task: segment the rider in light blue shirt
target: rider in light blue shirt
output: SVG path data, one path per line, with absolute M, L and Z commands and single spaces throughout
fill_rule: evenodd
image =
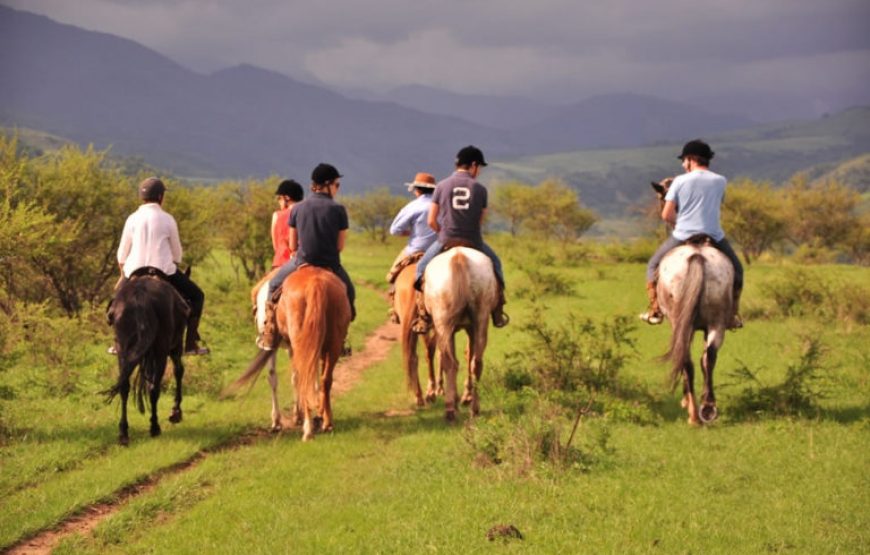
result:
M 390 285 L 389 290 L 390 303 L 389 316 L 394 323 L 399 323 L 399 318 L 394 308 L 395 280 L 399 273 L 407 266 L 417 261 L 422 255 L 437 238 L 436 232 L 428 225 L 427 218 L 429 212 L 436 183 L 435 177 L 428 173 L 422 172 L 416 174 L 414 181 L 406 184 L 409 191 L 414 193 L 416 198 L 405 205 L 395 217 L 390 228 L 390 235 L 409 236 L 408 245 L 399 253 L 386 277 Z

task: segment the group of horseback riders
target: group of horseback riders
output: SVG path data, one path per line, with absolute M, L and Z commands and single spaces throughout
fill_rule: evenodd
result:
M 510 318 L 503 312 L 505 283 L 500 258 L 483 240 L 481 229 L 487 210 L 488 191 L 476 180 L 487 163 L 480 148 L 470 145 L 458 150 L 454 173 L 439 182 L 429 173 L 418 173 L 412 182 L 406 184 L 416 198 L 403 207 L 392 222 L 390 234 L 408 236 L 408 243 L 396 258 L 387 276 L 392 301 L 395 280 L 402 269 L 416 262 L 417 315 L 411 327 L 417 333 L 427 333 L 432 324 L 421 295 L 426 267 L 441 251 L 457 246 L 472 247 L 490 257 L 499 287 L 499 302 L 491 314 L 494 327 L 506 326 Z M 334 166 L 322 162 L 311 173 L 311 196 L 305 200 L 302 185 L 292 180 L 281 181 L 275 193 L 280 207 L 272 216 L 271 234 L 274 251 L 273 266 L 277 271 L 269 282 L 269 301 L 266 307 L 266 324 L 257 344 L 267 351 L 277 345 L 275 307 L 282 283 L 293 272 L 305 264 L 328 268 L 345 284 L 353 320 L 356 314 L 354 286 L 341 264 L 340 254 L 345 244 L 349 222 L 345 207 L 335 201 L 343 177 Z M 727 180 L 708 169 L 714 153 L 708 144 L 698 139 L 685 144 L 679 158 L 685 173 L 674 179 L 663 199 L 662 219 L 673 226 L 673 231 L 650 259 L 646 274 L 649 309 L 639 317 L 650 324 L 660 324 L 663 318 L 656 296 L 656 277 L 659 263 L 668 252 L 695 236 L 703 234 L 730 259 L 734 267 L 734 306 L 730 329 L 742 327 L 738 306 L 743 283 L 743 267 L 720 226 L 720 211 Z M 161 208 L 167 188 L 159 178 L 151 177 L 139 183 L 139 194 L 142 204 L 126 221 L 117 255 L 122 281 L 144 274 L 158 275 L 173 285 L 190 307 L 184 352 L 195 355 L 207 354 L 210 350 L 200 344 L 198 329 L 204 302 L 204 293 L 188 276 L 177 269 L 183 255 L 177 225 L 173 217 Z M 398 317 L 391 303 L 390 318 L 398 323 Z

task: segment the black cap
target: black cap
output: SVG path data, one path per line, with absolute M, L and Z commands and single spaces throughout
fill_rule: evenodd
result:
M 283 180 L 279 185 L 275 193 L 275 195 L 288 197 L 295 202 L 298 202 L 302 200 L 304 196 L 304 191 L 301 185 L 294 180 L 290 179 L 288 180 Z
M 313 183 L 320 185 L 326 184 L 338 178 L 343 177 L 334 166 L 324 163 L 319 163 L 312 172 L 311 177 Z
M 460 149 L 456 156 L 456 166 L 468 166 L 476 162 L 480 166 L 487 166 L 484 156 L 481 150 L 473 145 L 470 145 Z
M 684 146 L 681 153 L 677 158 L 682 159 L 689 155 L 693 155 L 708 160 L 712 160 L 715 154 L 707 143 L 699 139 L 698 139 L 687 142 Z
M 148 201 L 158 201 L 165 192 L 166 188 L 163 182 L 158 177 L 148 177 L 139 184 L 139 196 L 141 200 Z

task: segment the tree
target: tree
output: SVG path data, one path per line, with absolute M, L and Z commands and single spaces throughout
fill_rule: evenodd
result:
M 107 151 L 95 151 L 92 147 L 82 150 L 74 146 L 66 146 L 59 151 L 34 160 L 34 172 L 29 183 L 22 187 L 22 204 L 38 208 L 52 216 L 51 227 L 56 236 L 43 248 L 34 250 L 29 257 L 29 263 L 46 281 L 63 310 L 70 316 L 78 313 L 85 304 L 101 301 L 109 295 L 110 282 L 117 274 L 116 251 L 126 215 L 135 209 L 137 202 L 135 186 L 117 170 L 109 168 L 104 164 Z
M 527 209 L 529 216 L 525 224 L 530 231 L 546 240 L 555 238 L 564 244 L 575 241 L 597 221 L 597 215 L 591 210 L 581 205 L 576 191 L 559 180 L 546 180 L 534 188 L 534 193 L 528 202 Z
M 856 209 L 861 198 L 857 192 L 834 180 L 830 180 L 809 185 L 804 177 L 796 177 L 785 189 L 785 205 L 788 237 L 796 245 L 804 244 L 833 248 L 847 241 L 854 228 L 860 224 Z
M 758 183 L 744 178 L 729 185 L 725 197 L 722 210 L 722 224 L 727 236 L 739 245 L 744 258 L 747 264 L 780 241 L 784 239 L 786 234 L 786 221 L 782 209 L 782 194 L 772 189 L 770 183 Z
M 390 225 L 398 211 L 408 202 L 407 198 L 391 194 L 387 187 L 379 187 L 360 196 L 349 196 L 344 199 L 344 203 L 347 208 L 351 222 L 369 234 L 372 239 L 385 243 L 389 233 Z
M 491 204 L 492 210 L 495 215 L 507 223 L 511 236 L 515 237 L 519 233 L 524 222 L 530 217 L 529 206 L 535 196 L 535 187 L 519 182 L 510 182 L 500 185 L 494 189 L 493 198 Z
M 229 252 L 232 260 L 241 264 L 247 278 L 251 281 L 264 274 L 272 259 L 271 226 L 271 215 L 277 207 L 273 195 L 276 179 L 271 178 L 265 182 L 249 181 L 244 183 L 236 182 L 229 182 L 219 185 L 214 193 L 214 203 L 216 207 L 217 224 L 221 240 Z

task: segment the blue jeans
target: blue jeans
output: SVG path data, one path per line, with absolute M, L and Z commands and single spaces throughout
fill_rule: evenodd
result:
M 435 240 L 426 251 L 422 258 L 418 261 L 416 269 L 416 277 L 415 282 L 419 283 L 424 273 L 426 267 L 434 257 L 441 253 L 444 244 L 439 240 Z M 492 260 L 494 271 L 498 282 L 504 289 L 504 281 L 502 265 L 500 260 L 496 254 L 484 241 L 474 247 L 488 256 Z
M 662 244 L 653 255 L 648 264 L 646 274 L 647 283 L 656 281 L 656 271 L 661 261 L 669 251 L 685 243 L 684 241 L 674 238 L 671 234 Z M 734 289 L 739 291 L 743 289 L 744 270 L 739 258 L 725 237 L 720 242 L 713 241 L 715 247 L 729 258 L 734 268 Z
M 302 263 L 294 256 L 291 260 L 281 266 L 275 276 L 269 282 L 269 299 L 271 299 L 272 295 L 283 283 L 286 278 L 300 267 Z M 352 316 L 355 318 L 355 288 L 345 269 L 340 264 L 335 267 L 328 267 L 328 269 L 337 275 L 346 286 L 348 298 L 350 303 Z

